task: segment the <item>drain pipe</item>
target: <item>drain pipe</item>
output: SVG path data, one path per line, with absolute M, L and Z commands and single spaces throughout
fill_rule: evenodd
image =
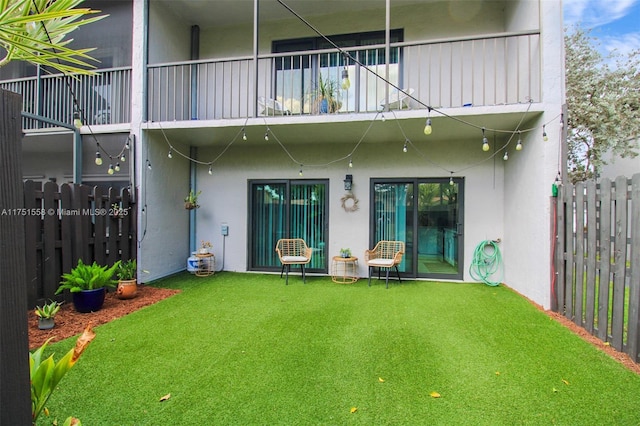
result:
M 189 255 L 196 250 L 196 209 L 190 209 L 189 212 Z M 190 162 L 190 167 L 189 188 L 193 189 L 194 193 L 197 193 L 197 182 L 196 178 L 197 164 L 191 161 Z M 190 147 L 190 152 L 189 156 L 194 159 L 197 158 L 197 147 Z

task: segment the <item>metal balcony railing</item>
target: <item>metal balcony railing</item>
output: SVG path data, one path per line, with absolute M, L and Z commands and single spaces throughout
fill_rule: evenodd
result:
M 256 64 L 252 56 L 149 65 L 148 70 L 148 118 L 153 121 L 205 120 L 243 118 L 260 116 L 316 114 L 336 112 L 372 112 L 386 108 L 424 108 L 428 105 L 437 108 L 515 104 L 541 100 L 541 76 L 540 37 L 538 31 L 430 41 L 395 43 L 391 45 L 387 72 L 385 45 L 377 45 L 345 49 L 355 61 L 334 50 L 321 50 L 259 56 Z M 323 103 L 322 82 L 331 89 L 332 99 Z M 349 76 L 350 86 L 348 90 L 342 88 L 342 77 L 345 69 Z M 393 84 L 412 96 L 408 97 L 394 89 Z
M 81 75 L 67 76 L 60 74 L 56 74 L 2 81 L 0 87 L 21 94 L 23 103 L 23 111 L 49 120 L 43 121 L 30 118 L 23 118 L 23 129 L 33 129 L 55 127 L 57 123 L 73 124 L 74 110 L 77 108 L 84 124 L 91 125 L 114 124 L 127 123 L 131 122 L 131 68 L 115 68 L 111 69 L 98 70 L 96 75 Z

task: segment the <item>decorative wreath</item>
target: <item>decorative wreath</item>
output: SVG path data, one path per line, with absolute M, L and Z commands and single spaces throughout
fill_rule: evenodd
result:
M 341 199 L 341 205 L 343 209 L 347 212 L 354 212 L 358 210 L 359 208 L 358 204 L 359 200 L 355 198 L 355 196 L 351 193 L 346 193 Z

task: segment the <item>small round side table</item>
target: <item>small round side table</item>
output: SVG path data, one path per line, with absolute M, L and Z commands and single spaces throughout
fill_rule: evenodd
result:
M 197 264 L 197 268 L 194 274 L 199 277 L 206 277 L 214 274 L 215 270 L 215 256 L 211 253 L 204 254 L 197 254 L 195 255 L 198 260 Z
M 332 259 L 332 281 L 341 284 L 346 284 L 355 283 L 358 279 L 358 269 L 357 265 L 358 257 L 348 257 L 334 256 Z

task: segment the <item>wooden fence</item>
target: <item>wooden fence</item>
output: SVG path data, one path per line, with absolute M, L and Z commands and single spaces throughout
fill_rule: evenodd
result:
M 554 250 L 555 268 L 552 289 L 552 308 L 616 349 L 629 355 L 635 362 L 639 362 L 640 336 L 640 172 L 629 179 L 620 176 L 613 181 L 606 179 L 597 184 L 592 181 L 560 187 L 556 203 L 554 222 L 557 239 Z
M 79 259 L 86 263 L 96 262 L 101 265 L 112 265 L 118 260 L 136 259 L 137 248 L 136 227 L 136 209 L 131 195 L 127 189 L 120 191 L 74 184 L 64 184 L 60 186 L 52 182 L 45 183 L 43 188 L 41 182 L 28 181 L 24 182 L 24 209 L 13 214 L 25 216 L 25 233 L 28 305 L 32 307 L 48 299 L 56 298 L 54 294 L 59 284 L 61 274 L 68 272 L 76 265 Z

